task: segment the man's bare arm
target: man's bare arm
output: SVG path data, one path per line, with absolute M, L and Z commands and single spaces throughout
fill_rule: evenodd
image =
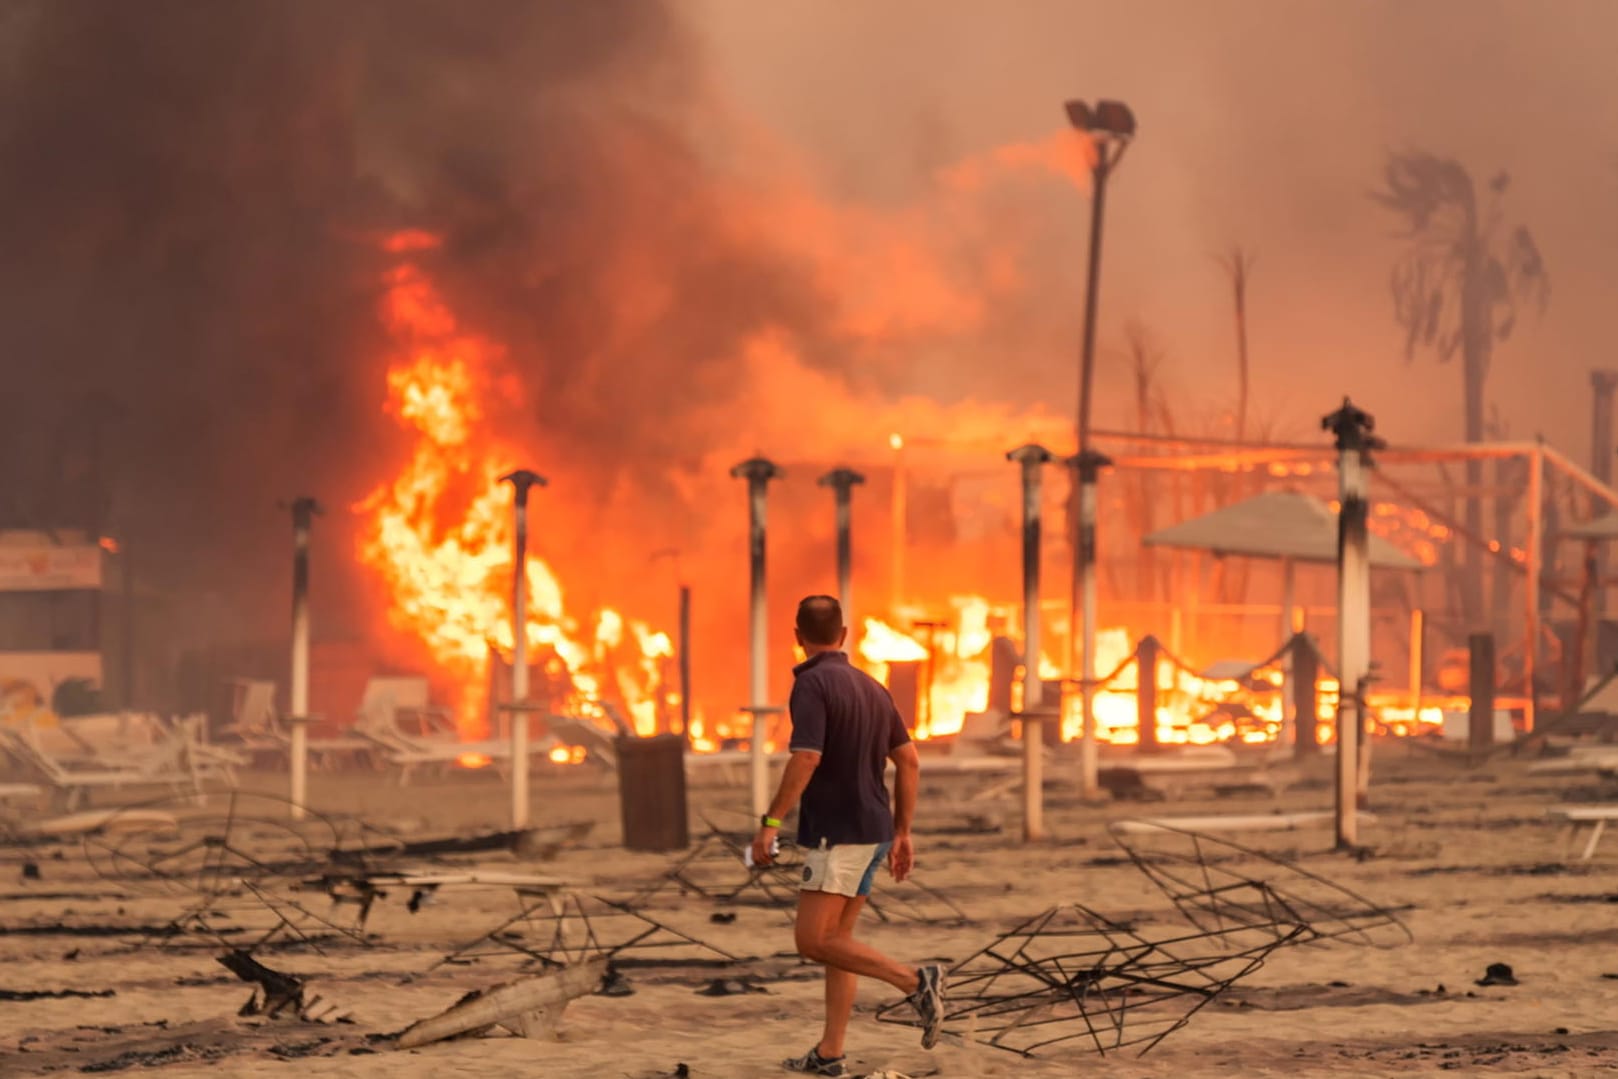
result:
M 815 751 L 795 750 L 791 754 L 787 763 L 777 792 L 768 812 L 768 816 L 773 819 L 784 819 L 797 805 L 821 759 L 821 754 Z
M 919 755 L 914 744 L 907 742 L 894 749 L 889 756 L 895 767 L 895 798 L 894 821 L 896 833 L 902 835 L 911 832 L 919 784 L 920 766 Z
M 911 832 L 920 774 L 919 755 L 913 743 L 906 742 L 893 750 L 888 756 L 895 766 L 894 811 L 895 837 L 889 853 L 888 863 L 890 871 L 898 882 L 908 878 L 914 865 L 914 848 Z
M 796 807 L 810 779 L 820 762 L 821 754 L 815 751 L 796 750 L 791 753 L 775 796 L 766 815 L 772 820 L 781 820 Z M 778 828 L 760 823 L 752 844 L 752 857 L 755 865 L 769 866 L 773 860 L 773 848 Z

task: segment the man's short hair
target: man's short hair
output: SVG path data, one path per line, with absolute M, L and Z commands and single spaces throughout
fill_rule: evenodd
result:
M 805 644 L 824 645 L 837 645 L 844 628 L 843 613 L 838 598 L 826 595 L 812 595 L 801 600 L 796 613 L 796 628 Z

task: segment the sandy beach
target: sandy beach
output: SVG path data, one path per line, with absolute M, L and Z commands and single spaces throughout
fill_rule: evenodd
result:
M 215 958 L 273 923 L 262 903 L 237 891 L 218 899 L 206 932 L 176 930 L 197 894 L 118 878 L 103 850 L 73 842 L 4 848 L 0 892 L 0 1076 L 130 1071 L 165 1076 L 459 1077 L 522 1072 L 559 1077 L 766 1076 L 818 1036 L 819 973 L 792 957 L 789 913 L 762 903 L 720 903 L 664 887 L 639 909 L 701 944 L 626 951 L 622 972 L 632 994 L 583 996 L 566 1009 L 560 1041 L 495 1035 L 396 1051 L 387 1037 L 466 994 L 519 976 L 524 955 L 501 948 L 466 962 L 441 966 L 439 960 L 517 912 L 511 887 L 444 888 L 414 914 L 399 890 L 376 900 L 360 940 L 318 921 L 349 926 L 355 910 L 271 877 L 261 887 L 309 913 L 293 912 L 302 934 L 285 934 L 254 952 L 270 968 L 298 976 L 352 1023 L 237 1016 L 253 992 Z M 1398 911 L 1414 940 L 1388 949 L 1333 942 L 1286 946 L 1143 1057 L 1128 1049 L 1099 1057 L 1079 1038 L 1026 1057 L 952 1036 L 925 1053 L 911 1028 L 873 1019 L 893 993 L 864 985 L 848 1048 L 854 1074 L 1059 1077 L 1084 1069 L 1116 1076 L 1398 1076 L 1483 1067 L 1522 1075 L 1581 1076 L 1618 1069 L 1618 1035 L 1610 1018 L 1618 1001 L 1618 887 L 1606 849 L 1587 864 L 1567 864 L 1546 807 L 1608 796 L 1591 777 L 1529 775 L 1526 762 L 1503 758 L 1472 768 L 1392 745 L 1380 749 L 1364 859 L 1329 853 L 1330 831 L 1318 828 L 1238 837 Z M 961 960 L 1013 925 L 1055 904 L 1079 902 L 1150 937 L 1189 932 L 1186 921 L 1108 836 L 1108 821 L 1144 815 L 1267 813 L 1329 807 L 1328 760 L 1318 770 L 1279 801 L 1255 795 L 1082 807 L 1060 786 L 1049 793 L 1050 842 L 1020 845 L 1014 800 L 966 801 L 974 780 L 946 776 L 924 782 L 917 877 L 969 916 L 964 925 L 924 893 L 882 880 L 875 899 L 895 912 L 888 922 L 867 916 L 866 937 L 903 958 Z M 586 835 L 517 853 L 407 859 L 411 867 L 560 878 L 579 894 L 620 902 L 658 880 L 675 856 L 625 852 L 619 845 L 617 793 L 611 777 L 581 767 L 534 777 L 535 823 L 593 822 Z M 325 814 L 356 814 L 403 840 L 498 831 L 505 811 L 504 789 L 493 774 L 456 774 L 398 788 L 384 776 L 317 773 L 310 802 Z M 705 785 L 692 790 L 692 831 L 747 829 L 742 788 Z M 1476 987 L 1489 963 L 1508 963 L 1520 985 Z M 593 900 L 602 941 L 622 931 L 608 906 Z M 739 871 L 719 856 L 692 868 L 719 881 Z M 244 776 L 243 790 L 276 790 L 277 776 Z M 309 820 L 297 829 L 318 848 L 324 822 Z M 731 993 L 705 996 L 717 978 Z

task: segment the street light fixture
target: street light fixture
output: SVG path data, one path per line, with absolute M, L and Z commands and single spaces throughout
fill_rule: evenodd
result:
M 1107 181 L 1136 134 L 1136 120 L 1130 108 L 1120 101 L 1102 100 L 1093 105 L 1075 100 L 1064 104 L 1072 127 L 1091 142 L 1092 206 L 1087 283 L 1076 423 L 1077 454 L 1068 462 L 1074 470 L 1076 501 L 1072 542 L 1073 559 L 1069 616 L 1069 677 L 1079 675 L 1082 707 L 1081 795 L 1094 798 L 1098 792 L 1098 747 L 1093 705 L 1095 682 L 1096 583 L 1095 578 L 1096 479 L 1099 469 L 1110 462 L 1090 445 L 1090 425 L 1102 231 Z M 1072 632 L 1082 622 L 1082 633 Z
M 1077 424 L 1078 446 L 1081 453 L 1089 448 L 1089 441 L 1095 333 L 1103 220 L 1107 180 L 1124 155 L 1136 131 L 1136 122 L 1132 111 L 1122 102 L 1104 100 L 1091 107 L 1088 103 L 1075 100 L 1066 103 L 1065 108 L 1071 126 L 1092 143 L 1091 171 L 1093 180 L 1090 243 Z

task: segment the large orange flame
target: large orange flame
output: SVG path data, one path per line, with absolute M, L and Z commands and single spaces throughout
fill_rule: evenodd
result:
M 511 625 L 513 509 L 510 492 L 497 480 L 521 459 L 516 449 L 487 434 L 482 420 L 505 375 L 503 349 L 493 341 L 464 330 L 420 264 L 402 260 L 387 273 L 379 315 L 396 345 L 387 376 L 387 411 L 416 436 L 412 453 L 394 480 L 377 487 L 357 508 L 363 517 L 359 543 L 359 559 L 378 573 L 387 587 L 389 623 L 423 643 L 457 701 L 458 728 L 468 739 L 486 735 L 491 648 L 509 657 L 514 642 Z M 595 612 L 586 629 L 565 610 L 562 586 L 544 559 L 532 553 L 527 558 L 529 601 L 525 636 L 531 661 L 543 670 L 551 708 L 592 714 L 607 700 L 622 703 L 638 732 L 651 733 L 657 726 L 662 660 L 671 653 L 669 638 L 608 608 Z M 384 249 L 403 257 L 434 247 L 431 236 L 412 231 L 389 238 Z

